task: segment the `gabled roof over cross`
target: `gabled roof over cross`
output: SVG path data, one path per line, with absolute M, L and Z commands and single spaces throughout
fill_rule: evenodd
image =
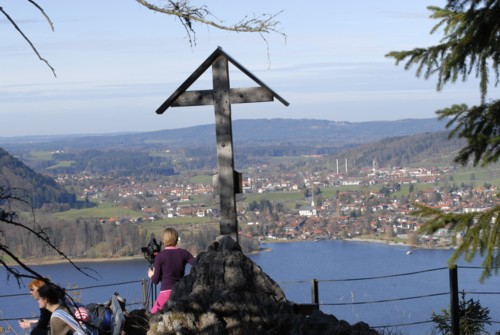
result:
M 213 90 L 186 91 L 190 86 L 213 65 L 220 55 L 225 58 L 232 64 L 259 85 L 259 87 L 230 89 L 230 104 L 239 103 L 260 102 L 271 101 L 275 98 L 288 107 L 289 103 L 233 58 L 229 55 L 219 46 L 168 98 L 156 111 L 157 114 L 162 114 L 170 107 L 192 106 L 205 105 L 213 105 L 213 98 L 212 96 Z

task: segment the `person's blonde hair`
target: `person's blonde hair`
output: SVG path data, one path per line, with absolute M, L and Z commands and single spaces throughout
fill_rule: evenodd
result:
M 178 241 L 178 232 L 173 228 L 166 228 L 163 232 L 162 240 L 163 244 L 165 247 L 170 246 L 176 246 Z

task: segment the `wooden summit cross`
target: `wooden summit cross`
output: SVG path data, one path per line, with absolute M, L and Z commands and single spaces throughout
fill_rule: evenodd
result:
M 220 235 L 229 235 L 238 243 L 238 233 L 236 203 L 236 193 L 241 192 L 241 180 L 238 173 L 234 170 L 234 160 L 232 131 L 231 104 L 273 101 L 275 97 L 287 107 L 289 103 L 272 90 L 219 47 L 176 89 L 176 91 L 157 109 L 156 114 L 162 114 L 170 107 L 175 107 L 209 105 L 214 105 L 217 148 L 218 170 L 216 189 L 220 197 Z M 230 88 L 228 63 L 230 62 L 259 85 L 259 87 L 243 88 Z M 211 65 L 212 68 L 213 90 L 186 91 Z

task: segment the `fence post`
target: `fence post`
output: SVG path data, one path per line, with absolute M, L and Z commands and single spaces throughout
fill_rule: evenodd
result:
M 458 275 L 457 266 L 455 265 L 449 269 L 450 291 L 450 303 L 451 321 L 451 325 L 452 335 L 460 335 L 460 313 L 459 309 L 458 286 Z
M 143 299 L 143 305 L 145 309 L 147 309 L 149 308 L 148 291 L 147 281 L 146 279 L 142 279 L 141 283 Z
M 315 304 L 319 304 L 319 299 L 318 284 L 318 280 L 316 279 L 312 279 L 311 284 L 312 303 Z

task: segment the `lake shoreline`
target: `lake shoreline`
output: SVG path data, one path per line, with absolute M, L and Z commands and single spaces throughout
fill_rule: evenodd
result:
M 416 249 L 437 250 L 441 250 L 454 249 L 457 247 L 449 246 L 438 246 L 430 247 L 422 245 L 410 245 L 406 243 L 402 242 L 396 242 L 387 240 L 366 238 L 354 237 L 355 238 L 339 239 L 327 239 L 309 240 L 303 239 L 305 240 L 295 240 L 297 239 L 289 240 L 271 240 L 271 239 L 260 242 L 263 243 L 291 243 L 308 242 L 331 241 L 356 242 L 382 244 L 393 246 L 403 246 L 409 249 Z
M 51 258 L 37 259 L 23 260 L 24 264 L 29 266 L 40 265 L 51 265 L 55 264 L 68 263 L 70 262 L 76 265 L 82 263 L 95 263 L 114 262 L 118 261 L 120 262 L 124 261 L 139 260 L 143 259 L 146 263 L 146 261 L 143 256 L 136 255 L 138 256 L 109 257 L 89 258 L 68 258 L 70 259 L 63 258 Z M 14 265 L 13 263 L 8 265 Z
M 66 263 L 70 261 L 76 265 L 80 263 L 97 263 L 138 260 L 143 259 L 146 261 L 143 256 L 139 255 L 134 256 L 112 257 L 84 258 L 71 258 L 67 259 L 58 257 L 59 258 L 51 258 L 35 259 L 23 260 L 23 263 L 28 266 L 41 265 L 48 265 Z M 392 246 L 405 246 L 411 249 L 453 249 L 453 247 L 440 247 L 436 246 L 432 248 L 424 246 L 411 246 L 405 243 L 385 240 L 364 238 L 352 238 L 348 239 L 340 239 L 335 241 L 370 243 L 384 244 Z M 275 243 L 290 243 L 315 242 L 311 240 L 266 240 L 262 242 L 262 244 Z M 250 255 L 256 254 L 262 252 L 272 251 L 272 248 L 262 247 L 259 250 L 248 253 Z M 17 265 L 10 261 L 7 265 Z M 322 240 L 314 240 L 317 241 L 324 241 Z

